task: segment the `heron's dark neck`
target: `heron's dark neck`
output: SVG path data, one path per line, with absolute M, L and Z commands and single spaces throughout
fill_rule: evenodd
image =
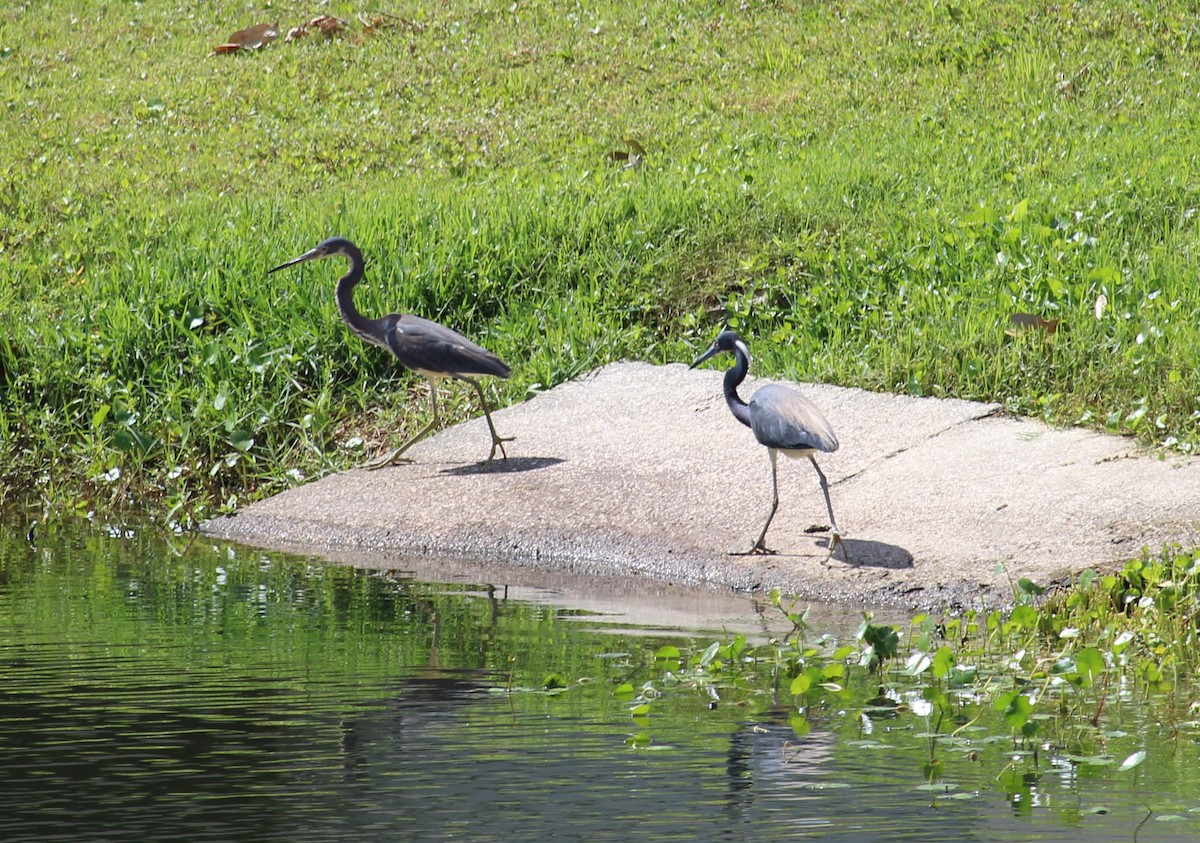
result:
M 737 389 L 747 376 L 750 362 L 749 358 L 739 349 L 734 350 L 736 362 L 734 367 L 726 371 L 724 378 L 724 394 L 728 405 L 735 418 L 746 426 L 750 425 L 748 405 L 739 395 Z
M 366 342 L 375 343 L 377 332 L 373 330 L 378 320 L 370 319 L 359 312 L 353 303 L 353 288 L 364 278 L 364 261 L 361 251 L 352 244 L 347 244 L 342 251 L 351 264 L 349 272 L 340 278 L 336 286 L 336 300 L 340 315 L 352 331 Z

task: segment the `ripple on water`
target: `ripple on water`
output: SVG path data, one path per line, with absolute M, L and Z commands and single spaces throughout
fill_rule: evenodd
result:
M 665 644 L 702 650 L 714 637 L 630 623 L 607 624 L 547 605 L 497 599 L 493 589 L 437 585 L 223 547 L 170 548 L 145 536 L 73 536 L 46 529 L 37 556 L 7 531 L 0 542 L 0 840 L 176 841 L 401 839 L 406 840 L 821 840 L 826 841 L 1129 840 L 1149 793 L 1184 812 L 1192 803 L 1191 778 L 1172 782 L 1169 768 L 1133 796 L 1126 780 L 1047 762 L 1040 780 L 1010 795 L 979 765 L 955 764 L 952 790 L 975 797 L 959 801 L 921 790 L 924 741 L 914 717 L 878 724 L 869 742 L 831 713 L 800 740 L 787 725 L 788 709 L 736 705 L 737 693 L 724 687 L 720 706 L 710 709 L 708 693 L 682 691 L 637 719 L 612 692 L 618 683 L 663 682 L 663 671 L 641 655 Z M 541 694 L 541 679 L 552 671 L 572 686 L 565 694 Z M 1159 823 L 1153 840 L 1192 839 L 1191 823 L 1178 834 Z M 1110 815 L 1087 815 L 1087 806 L 1108 803 Z

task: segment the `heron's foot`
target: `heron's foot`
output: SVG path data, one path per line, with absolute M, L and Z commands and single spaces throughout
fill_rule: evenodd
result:
M 509 442 L 514 441 L 517 437 L 502 437 L 497 435 L 493 435 L 492 440 L 492 447 L 488 457 L 483 465 L 488 465 L 493 461 L 497 449 L 499 449 L 503 459 L 507 459 L 507 455 L 503 445 L 504 442 Z
M 742 552 L 736 551 L 732 552 L 728 555 L 735 556 L 771 555 L 776 555 L 778 551 L 768 548 L 761 539 L 751 548 L 747 551 Z
M 842 550 L 842 561 L 850 565 L 850 559 L 847 546 L 839 531 L 835 529 L 831 534 L 829 542 L 829 553 L 822 564 L 828 566 L 831 560 L 833 560 L 837 549 L 840 546 Z
M 386 466 L 398 464 L 412 463 L 413 459 L 401 456 L 405 448 L 399 448 L 391 451 L 383 456 L 365 463 L 363 467 L 368 470 L 377 470 Z

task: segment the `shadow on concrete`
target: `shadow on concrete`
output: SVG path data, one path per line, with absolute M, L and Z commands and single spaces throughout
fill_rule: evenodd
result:
M 911 553 L 899 546 L 882 542 L 850 539 L 844 539 L 844 550 L 848 552 L 849 564 L 843 560 L 840 553 L 835 556 L 833 563 L 847 564 L 851 567 L 872 567 L 892 569 L 907 569 L 913 567 L 913 557 Z M 824 546 L 828 548 L 829 539 L 824 539 Z
M 554 457 L 513 457 L 513 458 L 494 460 L 490 463 L 475 463 L 442 470 L 439 474 L 451 476 L 466 476 L 480 474 L 510 474 L 531 471 L 546 468 L 562 463 L 565 459 Z
M 822 564 L 830 569 L 879 568 L 896 570 L 909 569 L 914 566 L 914 559 L 911 553 L 902 547 L 882 542 L 850 539 L 843 539 L 843 548 L 830 559 L 822 557 Z M 811 554 L 773 551 L 763 554 L 753 554 L 731 550 L 727 555 L 734 557 L 746 557 L 764 560 L 813 558 Z M 830 545 L 830 538 L 822 537 L 815 542 L 816 547 L 828 550 Z M 844 557 L 843 553 L 848 553 L 849 561 Z

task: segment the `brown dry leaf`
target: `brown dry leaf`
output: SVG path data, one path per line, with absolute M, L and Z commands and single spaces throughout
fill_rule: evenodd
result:
M 236 52 L 242 49 L 242 45 L 235 43 L 227 43 L 216 46 L 214 49 L 214 54 L 226 54 Z
M 1048 335 L 1053 335 L 1058 331 L 1059 319 L 1047 320 L 1034 314 L 1022 313 L 1016 313 L 1009 316 L 1012 327 L 1005 331 L 1006 335 L 1013 336 L 1031 329 L 1041 329 Z
M 397 25 L 395 21 L 378 15 L 368 18 L 364 13 L 360 12 L 357 16 L 358 22 L 362 25 L 364 33 L 370 33 L 378 29 Z
M 342 20 L 330 15 L 322 15 L 309 21 L 308 28 L 319 30 L 322 34 L 329 35 L 344 30 L 347 26 Z
M 289 30 L 285 37 L 285 42 L 291 42 L 307 36 L 310 32 L 306 26 L 296 26 Z
M 227 47 L 234 45 L 241 49 L 257 49 L 277 38 L 279 34 L 278 23 L 261 23 L 236 32 L 227 39 L 227 43 L 220 46 Z M 227 50 L 228 53 L 235 50 Z

